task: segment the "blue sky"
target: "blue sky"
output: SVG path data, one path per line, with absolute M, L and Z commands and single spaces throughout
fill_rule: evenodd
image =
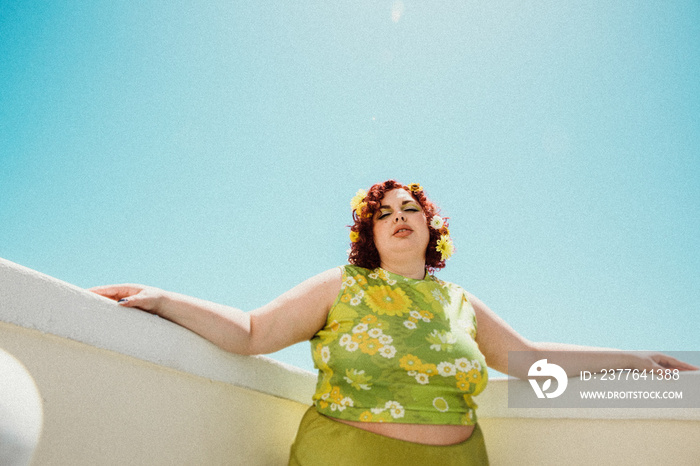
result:
M 694 1 L 658 2 L 391 2 L 107 2 L 0 2 L 0 256 L 82 287 L 119 282 L 141 282 L 251 310 L 318 272 L 347 262 L 349 201 L 356 190 L 388 178 L 420 183 L 450 221 L 457 252 L 439 277 L 465 286 L 529 339 L 633 349 L 700 350 L 700 79 L 700 4 Z M 271 356 L 311 370 L 309 344 L 300 344 Z

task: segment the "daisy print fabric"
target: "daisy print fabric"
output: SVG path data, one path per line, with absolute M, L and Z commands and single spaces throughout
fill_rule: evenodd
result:
M 373 270 L 347 265 L 342 268 L 342 287 L 324 326 L 311 340 L 312 356 L 319 373 L 317 385 L 313 400 L 318 411 L 332 417 L 356 421 L 470 425 L 476 423 L 475 404 L 472 398 L 485 389 L 487 378 L 485 361 L 476 343 L 476 321 L 473 309 L 461 287 L 438 279 L 428 274 L 421 280 L 404 277 L 379 268 Z

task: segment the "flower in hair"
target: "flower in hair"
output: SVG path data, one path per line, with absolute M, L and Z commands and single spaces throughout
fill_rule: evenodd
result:
M 449 235 L 441 235 L 437 242 L 436 250 L 441 253 L 441 260 L 445 260 L 449 258 L 454 252 L 454 245 Z
M 362 211 L 367 204 L 364 201 L 364 200 L 368 193 L 365 189 L 361 189 L 356 192 L 355 196 L 351 200 L 351 209 L 356 213 L 358 217 L 362 217 L 361 216 Z
M 443 219 L 439 216 L 438 215 L 434 215 L 430 223 L 430 225 L 433 229 L 438 230 L 442 229 L 445 223 Z
M 349 235 L 350 237 L 351 242 L 353 242 L 354 243 L 359 241 L 359 236 L 360 236 L 359 232 L 355 231 L 351 231 Z
M 361 189 L 356 192 L 356 193 L 354 197 L 352 198 L 350 203 L 351 205 L 352 210 L 356 210 L 359 205 L 364 201 L 364 199 L 367 195 L 368 194 L 366 190 L 362 189 Z
M 422 188 L 420 184 L 416 183 L 412 183 L 408 185 L 408 189 L 412 192 L 415 192 L 422 191 Z

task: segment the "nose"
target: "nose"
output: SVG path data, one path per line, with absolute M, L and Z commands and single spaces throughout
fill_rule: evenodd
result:
M 399 221 L 400 220 L 405 222 L 406 221 L 405 216 L 402 212 L 397 212 L 397 214 L 395 217 L 395 223 L 398 223 Z

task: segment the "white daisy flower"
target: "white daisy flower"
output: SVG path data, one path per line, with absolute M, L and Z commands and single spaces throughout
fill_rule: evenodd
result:
M 437 367 L 438 372 L 441 376 L 446 377 L 452 376 L 456 375 L 457 370 L 454 364 L 447 362 L 441 362 Z
M 455 360 L 455 366 L 458 371 L 464 372 L 468 372 L 472 368 L 472 364 L 471 363 L 468 359 L 464 358 L 460 358 Z
M 359 345 L 357 342 L 351 341 L 346 346 L 346 350 L 350 352 L 353 352 L 359 349 Z
M 367 331 L 368 329 L 368 325 L 364 323 L 362 323 L 357 325 L 352 329 L 353 334 L 354 333 L 362 333 Z
M 420 384 L 424 385 L 429 383 L 429 377 L 427 374 L 421 373 L 417 373 L 415 376 L 416 381 Z
M 404 321 L 403 324 L 405 327 L 412 330 L 417 328 L 416 324 L 414 322 L 408 321 Z
M 410 316 L 416 319 L 422 319 L 422 316 L 419 311 L 413 310 L 409 313 Z
M 392 343 L 394 338 L 389 335 L 383 334 L 382 333 L 378 339 L 379 341 L 382 345 L 388 345 Z
M 379 349 L 379 353 L 384 357 L 388 359 L 390 359 L 394 357 L 396 353 L 396 348 L 392 346 L 388 345 L 386 345 Z
M 400 405 L 397 406 L 390 411 L 391 416 L 395 419 L 398 419 L 403 417 L 405 412 L 404 408 Z
M 374 329 L 370 329 L 368 332 L 369 337 L 374 338 L 379 338 L 381 337 L 383 333 L 381 329 L 377 328 L 372 328 Z
M 330 359 L 330 350 L 328 346 L 324 346 L 321 350 L 321 358 L 324 363 L 328 363 L 328 362 Z
M 350 335 L 348 334 L 343 334 L 340 339 L 339 341 L 339 345 L 342 347 L 346 346 L 347 345 L 352 342 L 352 339 Z
M 430 223 L 431 227 L 436 230 L 440 230 L 444 225 L 444 221 L 440 216 L 436 215 L 434 215 Z
M 355 306 L 359 305 L 360 304 L 362 300 L 361 299 L 358 295 L 355 295 L 349 302 L 350 305 Z
M 353 286 L 356 282 L 355 278 L 348 276 L 343 282 L 343 288 L 345 288 Z
M 395 401 L 388 401 L 385 405 L 385 409 L 389 410 L 392 417 L 396 419 L 400 418 L 404 416 L 404 410 L 403 406 L 399 403 Z

